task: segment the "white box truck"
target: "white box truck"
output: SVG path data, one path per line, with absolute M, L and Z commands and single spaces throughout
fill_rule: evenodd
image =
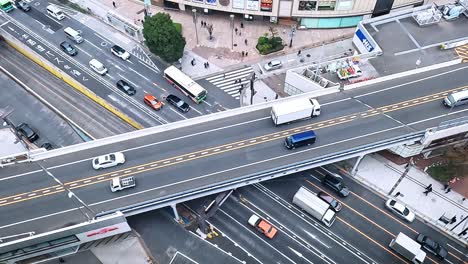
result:
M 110 184 L 111 191 L 114 192 L 122 190 L 127 188 L 131 188 L 136 186 L 136 184 L 135 180 L 133 176 L 127 176 L 125 177 L 116 177 L 111 179 Z
M 336 216 L 335 212 L 330 208 L 330 205 L 321 199 L 314 193 L 308 190 L 304 187 L 301 187 L 293 197 L 293 203 L 301 208 L 314 217 L 322 222 L 329 227 L 334 223 Z
M 404 234 L 400 232 L 397 237 L 391 240 L 389 247 L 410 261 L 415 264 L 423 264 L 426 254 L 421 248 L 421 245 L 409 237 Z
M 271 117 L 276 126 L 278 125 L 304 119 L 312 118 L 312 117 L 320 115 L 320 105 L 316 99 L 310 98 L 299 98 L 297 99 L 288 101 L 276 104 L 272 106 L 271 113 Z

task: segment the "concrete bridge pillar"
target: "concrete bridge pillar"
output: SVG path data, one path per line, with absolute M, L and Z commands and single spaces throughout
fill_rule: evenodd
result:
M 358 167 L 360 163 L 365 156 L 366 155 L 361 155 L 363 156 L 359 156 L 356 161 L 351 171 L 351 175 L 354 176 L 355 176 L 358 170 Z
M 174 215 L 174 220 L 177 222 L 181 221 L 180 220 L 180 219 L 176 206 L 178 204 L 172 204 L 171 207 L 173 211 Z

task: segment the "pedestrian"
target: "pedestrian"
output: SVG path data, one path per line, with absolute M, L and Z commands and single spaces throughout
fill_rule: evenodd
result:
M 244 41 L 246 46 L 248 43 L 247 39 L 244 39 L 246 40 Z
M 427 190 L 423 192 L 427 197 L 428 193 L 430 193 L 432 191 L 432 187 L 431 186 L 427 186 L 430 187 L 425 189 Z
M 241 36 L 241 31 L 239 31 L 239 36 Z
M 245 55 L 246 58 L 248 56 L 248 52 L 246 50 Z
M 203 26 L 203 20 L 200 20 L 201 26 L 202 28 Z
M 225 78 L 225 73 L 223 73 L 223 78 Z
M 208 61 L 206 63 L 208 69 L 209 67 L 210 66 Z
M 393 196 L 395 197 L 397 197 L 402 193 L 398 192 Z
M 448 187 L 445 192 L 446 194 L 450 192 L 452 190 L 450 189 L 452 188 Z
M 449 186 L 449 184 L 447 183 L 444 184 L 444 189 L 442 190 L 446 190 Z
M 245 54 L 243 50 L 241 53 L 241 54 L 243 58 Z
M 65 263 L 66 262 L 61 256 L 59 259 L 59 263 Z
M 205 20 L 203 23 L 204 28 L 205 27 L 206 29 L 207 24 Z
M 240 26 L 243 30 L 244 26 L 243 22 L 242 21 L 240 24 Z
M 116 4 L 114 0 L 112 3 L 114 8 L 116 8 Z
M 301 55 L 301 51 L 300 49 L 297 53 L 297 56 L 300 56 Z
M 426 190 L 431 189 L 432 189 L 432 184 L 430 184 L 426 187 L 425 188 Z
M 452 224 L 456 222 L 457 221 L 456 216 L 453 216 L 451 219 L 450 224 Z
M 238 32 L 238 28 L 236 26 L 235 30 L 236 36 Z
M 463 197 L 460 202 L 461 202 L 462 205 L 466 199 L 467 198 Z

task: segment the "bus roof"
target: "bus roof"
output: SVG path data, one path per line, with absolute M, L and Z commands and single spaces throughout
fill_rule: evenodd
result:
M 164 74 L 169 76 L 174 79 L 186 88 L 191 90 L 189 91 L 196 96 L 197 96 L 202 93 L 207 91 L 206 90 L 181 71 L 174 66 L 170 66 L 164 70 Z

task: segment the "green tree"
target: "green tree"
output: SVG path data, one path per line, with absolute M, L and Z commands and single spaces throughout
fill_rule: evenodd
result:
M 165 13 L 157 13 L 156 15 L 146 18 L 143 24 L 143 33 L 146 44 L 152 53 L 157 55 L 169 63 L 175 62 L 183 56 L 183 51 L 186 43 L 185 39 L 182 35 L 176 28 L 169 14 Z

